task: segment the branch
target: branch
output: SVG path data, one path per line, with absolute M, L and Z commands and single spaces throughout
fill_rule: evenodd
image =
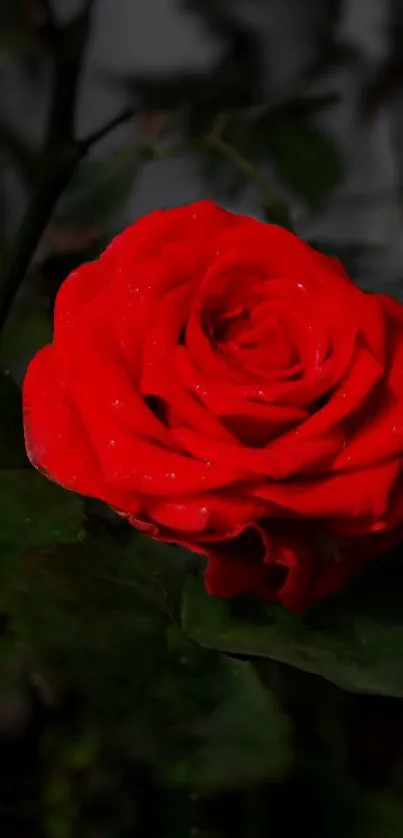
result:
M 70 158 L 56 165 L 47 166 L 40 177 L 34 190 L 27 210 L 13 244 L 10 256 L 6 263 L 0 298 L 0 331 L 4 326 L 21 283 L 24 278 L 32 257 L 47 225 L 50 217 L 60 195 L 67 184 L 77 165 L 77 158 L 71 153 Z
M 48 148 L 60 147 L 73 140 L 74 135 L 76 104 L 85 48 L 88 39 L 90 23 L 90 13 L 86 11 L 66 26 L 56 29 L 53 44 L 53 49 L 55 69 L 53 83 L 52 102 L 50 110 L 46 144 Z
M 252 182 L 261 194 L 266 208 L 273 222 L 292 230 L 292 223 L 290 218 L 287 204 L 278 198 L 266 179 L 262 178 L 255 166 L 236 149 L 223 140 L 218 136 L 214 134 L 210 134 L 205 139 L 205 143 L 211 148 L 215 150 L 225 157 L 241 172 Z
M 113 118 L 98 129 L 92 132 L 85 138 L 78 143 L 82 153 L 85 154 L 94 144 L 98 142 L 111 132 L 121 125 L 133 118 L 137 113 L 136 109 L 132 107 L 128 107 L 122 111 Z
M 4 325 L 31 260 L 61 193 L 69 181 L 85 151 L 74 140 L 75 115 L 78 87 L 86 44 L 88 38 L 93 0 L 85 4 L 85 12 L 65 27 L 54 29 L 53 55 L 55 67 L 51 105 L 44 149 L 43 163 L 27 209 L 9 256 L 5 264 L 0 293 L 0 332 Z M 46 8 L 52 11 L 48 2 Z

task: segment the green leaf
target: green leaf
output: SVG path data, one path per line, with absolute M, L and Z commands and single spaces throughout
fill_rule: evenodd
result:
M 71 542 L 81 536 L 83 521 L 83 503 L 80 497 L 68 492 L 45 479 L 33 469 L 0 469 L 0 504 L 1 514 L 0 545 L 3 551 L 20 552 L 51 545 L 57 542 Z
M 403 671 L 401 665 L 403 650 L 403 608 L 401 595 L 403 576 L 401 549 L 394 554 L 373 563 L 349 585 L 335 596 L 324 600 L 302 617 L 295 616 L 279 606 L 261 603 L 258 599 L 244 599 L 225 601 L 210 597 L 205 592 L 201 581 L 191 578 L 186 583 L 182 613 L 182 626 L 187 636 L 204 646 L 237 655 L 269 658 L 321 676 L 349 691 L 403 697 Z
M 0 469 L 5 468 L 16 468 L 28 466 L 28 460 L 25 451 L 24 438 L 22 426 L 22 405 L 21 394 L 17 386 L 8 374 L 0 374 Z
M 267 151 L 277 170 L 282 183 L 303 199 L 311 210 L 319 210 L 337 186 L 341 183 L 344 172 L 341 156 L 332 139 L 324 132 L 307 119 L 303 112 L 279 112 L 277 116 L 272 115 L 265 130 Z
M 104 158 L 86 160 L 82 162 L 62 198 L 57 209 L 56 216 L 60 221 L 67 223 L 73 221 L 75 226 L 79 225 L 104 228 L 107 224 L 116 221 L 116 216 L 124 207 L 130 198 L 138 172 L 144 162 L 144 155 L 142 151 L 129 146 L 112 152 Z
M 203 791 L 234 787 L 284 775 L 293 760 L 289 724 L 270 692 L 263 688 L 252 667 L 191 643 L 175 626 L 174 602 L 180 597 L 187 570 L 185 552 L 140 538 L 123 549 L 105 535 L 101 538 L 89 537 L 76 544 L 60 545 L 50 550 L 30 551 L 20 562 L 21 572 L 8 599 L 12 612 L 12 626 L 22 648 L 27 651 L 38 677 L 52 692 L 75 685 L 85 694 L 91 726 L 96 719 L 112 729 L 132 758 L 154 764 L 159 775 L 168 785 Z
M 119 706 L 119 712 L 130 713 L 133 701 L 133 689 L 148 683 L 161 650 L 165 650 L 164 633 L 167 620 L 174 620 L 186 572 L 186 556 L 174 548 L 162 547 L 155 542 L 140 537 L 125 547 L 119 546 L 105 529 L 94 535 L 81 537 L 81 518 L 66 516 L 65 529 L 55 506 L 52 513 L 58 528 L 56 535 L 59 541 L 71 542 L 49 547 L 49 509 L 43 532 L 28 533 L 36 550 L 19 541 L 20 557 L 14 559 L 15 571 L 7 580 L 7 605 L 12 614 L 14 630 L 19 638 L 32 653 L 39 671 L 52 683 L 68 685 L 69 679 L 90 691 L 94 711 L 107 715 L 111 706 Z M 77 501 L 76 497 L 60 489 L 60 501 L 65 498 Z M 48 501 L 43 496 L 37 506 L 48 508 Z M 25 513 L 19 500 L 19 514 Z M 40 539 L 44 546 L 38 549 Z
M 147 601 L 140 586 L 141 596 L 138 592 L 135 569 L 129 578 L 124 578 L 119 562 L 123 563 L 124 551 L 119 549 L 114 552 L 108 541 L 105 545 L 92 540 L 41 551 L 36 550 L 24 556 L 19 562 L 20 572 L 12 587 L 8 602 L 12 615 L 13 630 L 33 662 L 35 671 L 52 692 L 75 687 L 86 694 L 91 718 L 107 720 L 110 725 L 120 725 L 133 714 L 135 705 L 155 675 L 165 648 L 164 640 L 166 616 Z M 116 572 L 110 575 L 109 570 L 114 563 Z
M 128 544 L 122 545 L 101 525 L 96 532 L 82 536 L 78 530 L 78 541 L 71 537 L 62 539 L 66 543 L 57 545 L 49 552 L 27 556 L 26 572 L 36 572 L 37 567 L 48 575 L 53 584 L 67 591 L 70 586 L 80 586 L 81 591 L 85 590 L 84 607 L 93 599 L 94 603 L 104 600 L 108 603 L 131 601 L 134 595 L 168 616 L 175 619 L 190 563 L 194 562 L 194 557 L 186 551 L 154 541 L 134 532 Z M 81 499 L 58 488 L 62 495 L 79 503 L 79 510 L 82 515 Z
M 262 688 L 250 664 L 222 658 L 222 666 L 227 676 L 227 684 L 222 699 L 200 727 L 205 737 L 189 767 L 193 783 L 205 787 L 221 788 L 236 787 L 257 783 L 271 778 L 284 776 L 292 760 L 292 749 L 289 725 L 270 692 Z
M 158 736 L 160 770 L 168 782 L 204 793 L 248 785 L 283 776 L 290 767 L 293 758 L 292 741 L 289 722 L 277 704 L 271 692 L 263 688 L 251 665 L 199 647 L 185 639 L 177 629 L 168 630 L 166 664 L 154 685 L 150 697 L 151 705 L 150 728 Z

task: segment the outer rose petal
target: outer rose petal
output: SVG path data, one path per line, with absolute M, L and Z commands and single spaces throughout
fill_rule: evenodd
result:
M 129 269 L 136 264 L 137 260 L 152 256 L 160 255 L 163 247 L 172 242 L 201 241 L 215 240 L 219 234 L 249 222 L 249 218 L 231 213 L 216 205 L 213 201 L 205 200 L 193 204 L 165 210 L 157 210 L 139 219 L 113 239 L 102 257 L 112 266 L 118 267 L 124 262 Z
M 192 532 L 200 544 L 204 544 L 227 540 L 251 521 L 263 517 L 267 511 L 266 504 L 260 501 L 236 496 L 236 494 L 223 493 L 195 498 L 177 498 L 170 500 L 151 499 L 146 506 L 147 515 L 156 524 L 157 528 L 176 531 L 180 540 L 180 533 Z
M 107 271 L 102 270 L 99 261 L 85 264 L 70 274 L 62 284 L 56 298 L 54 318 L 54 324 L 55 340 L 68 340 L 71 327 L 82 313 L 85 306 L 107 287 L 110 281 L 110 277 Z
M 48 346 L 41 350 L 30 364 L 24 383 L 24 421 L 27 452 L 32 463 L 52 479 L 64 487 L 89 496 L 98 497 L 109 503 L 113 503 L 114 493 L 105 485 L 99 463 L 76 409 L 69 399 L 69 395 L 59 376 L 52 347 Z

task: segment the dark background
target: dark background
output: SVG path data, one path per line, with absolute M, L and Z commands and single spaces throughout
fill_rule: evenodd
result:
M 366 288 L 402 296 L 403 10 L 402 0 L 276 0 L 152 0 L 96 0 L 92 3 L 36 0 L 0 0 L 0 266 L 2 271 L 0 368 L 10 382 L 20 383 L 29 357 L 50 337 L 53 302 L 60 283 L 74 266 L 96 254 L 122 225 L 155 208 L 212 196 L 229 208 L 293 226 L 300 235 L 343 260 L 352 277 Z M 389 838 L 403 834 L 403 705 L 398 699 L 351 695 L 320 679 L 274 663 L 263 671 L 188 643 L 177 629 L 135 612 L 125 587 L 93 584 L 68 562 L 55 572 L 48 556 L 24 556 L 22 596 L 12 599 L 2 570 L 0 582 L 0 835 L 54 838 L 109 838 L 144 835 L 250 838 L 307 829 L 311 835 Z M 89 506 L 86 510 L 87 527 L 105 526 L 104 513 Z M 256 671 L 269 691 L 266 711 L 262 706 Z M 0 387 L 2 413 L 6 416 L 11 395 Z M 122 524 L 117 539 L 130 538 Z

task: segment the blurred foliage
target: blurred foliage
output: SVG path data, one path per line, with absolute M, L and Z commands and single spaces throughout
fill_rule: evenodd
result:
M 37 58 L 44 50 L 44 46 L 41 36 L 41 31 L 46 21 L 46 17 L 43 4 L 34 0 L 4 0 L 1 5 L 0 14 L 0 62 L 4 63 L 7 58 L 17 56 L 27 59 Z
M 56 218 L 62 223 L 68 224 L 72 219 L 79 228 L 85 229 L 89 226 L 104 230 L 114 223 L 121 209 L 130 198 L 132 194 L 137 174 L 144 164 L 144 155 L 131 146 L 124 146 L 99 159 L 84 160 L 72 179 L 69 187 L 62 196 L 56 211 Z
M 248 114 L 241 122 L 238 116 L 228 116 L 222 122 L 220 136 L 229 146 L 234 148 L 258 168 L 271 168 L 278 182 L 304 202 L 307 208 L 313 212 L 323 207 L 333 190 L 341 183 L 343 176 L 343 165 L 341 156 L 329 136 L 315 125 L 315 115 L 334 104 L 335 97 L 331 95 L 293 99 L 282 104 L 260 108 L 252 115 Z M 219 150 L 214 149 L 203 155 L 201 171 L 213 189 L 221 184 L 223 194 L 233 198 L 241 192 L 245 185 L 244 176 L 225 160 Z M 264 210 L 270 211 L 270 204 L 266 203 Z
M 50 71 L 54 79 L 44 143 L 38 148 L 3 112 L 0 117 L 0 268 L 6 278 L 14 243 L 9 230 L 5 183 L 11 169 L 25 191 L 29 213 L 18 242 L 25 254 L 14 277 L 13 306 L 0 338 L 0 828 L 3 838 L 125 838 L 135 834 L 173 838 L 262 838 L 276 829 L 289 836 L 304 827 L 317 838 L 396 838 L 403 833 L 403 686 L 400 662 L 402 646 L 399 555 L 390 556 L 387 576 L 375 565 L 365 577 L 299 620 L 281 610 L 246 599 L 225 603 L 206 598 L 200 578 L 200 560 L 177 548 L 158 545 L 138 534 L 100 504 L 70 494 L 33 471 L 24 453 L 19 382 L 28 358 L 51 338 L 53 301 L 63 279 L 79 264 L 96 256 L 118 226 L 144 165 L 157 158 L 186 153 L 197 163 L 207 193 L 228 202 L 252 184 L 260 199 L 262 218 L 289 225 L 288 201 L 301 207 L 308 222 L 326 208 L 343 182 L 346 167 L 336 141 L 323 127 L 328 113 L 339 101 L 333 93 L 320 94 L 322 79 L 358 57 L 339 40 L 343 0 L 322 0 L 316 33 L 317 49 L 292 91 L 280 101 L 271 87 L 270 62 L 257 30 L 242 20 L 231 0 L 185 0 L 182 10 L 195 15 L 222 51 L 211 70 L 114 76 L 101 72 L 103 80 L 127 95 L 128 110 L 82 142 L 73 131 L 81 62 L 96 0 L 83 0 L 77 19 L 58 25 L 52 0 L 2 0 L 0 7 L 0 72 L 16 64 L 41 97 Z M 362 114 L 371 116 L 395 91 L 401 75 L 399 3 L 392 3 L 393 53 L 362 94 Z M 322 240 L 316 246 L 339 257 L 353 273 L 360 272 L 368 255 L 361 246 L 336 247 Z M 126 121 L 126 137 L 107 151 L 91 147 Z M 37 237 L 30 234 L 38 215 Z

